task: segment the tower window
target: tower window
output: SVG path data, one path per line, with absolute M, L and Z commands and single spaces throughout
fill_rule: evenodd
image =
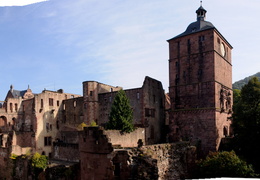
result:
M 199 42 L 201 42 L 205 40 L 205 36 L 199 36 Z
M 177 42 L 177 54 L 179 58 L 180 55 L 180 42 Z
M 188 39 L 187 44 L 187 50 L 190 55 L 191 48 L 190 39 Z

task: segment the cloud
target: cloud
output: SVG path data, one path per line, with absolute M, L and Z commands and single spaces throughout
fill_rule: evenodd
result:
M 47 0 L 1 0 L 0 2 L 0 6 L 23 6 L 36 3 L 40 2 L 49 1 Z

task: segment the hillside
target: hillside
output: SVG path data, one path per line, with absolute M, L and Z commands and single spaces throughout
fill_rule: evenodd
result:
M 235 89 L 240 89 L 240 91 L 242 87 L 246 84 L 247 84 L 250 79 L 254 77 L 258 77 L 259 81 L 260 79 L 260 72 L 257 73 L 251 76 L 247 77 L 242 80 L 236 81 L 238 82 L 233 83 L 232 88 Z

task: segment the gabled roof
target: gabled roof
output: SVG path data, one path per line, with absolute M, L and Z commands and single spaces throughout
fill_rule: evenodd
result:
M 23 97 L 24 95 L 27 91 L 27 90 L 20 91 L 18 90 L 10 90 L 11 93 L 14 99 L 15 98 Z

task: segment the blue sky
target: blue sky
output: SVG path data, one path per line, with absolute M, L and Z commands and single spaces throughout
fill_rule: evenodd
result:
M 29 85 L 34 93 L 39 93 L 45 88 L 49 90 L 57 90 L 62 88 L 65 92 L 78 94 L 82 94 L 82 82 L 92 80 L 115 86 L 121 86 L 125 89 L 141 87 L 145 76 L 149 76 L 161 81 L 166 92 L 168 92 L 168 45 L 167 40 L 183 32 L 190 23 L 196 20 L 195 12 L 200 5 L 200 0 L 185 0 L 181 1 L 173 0 L 53 0 L 38 2 L 42 0 L 0 0 L 0 45 L 1 59 L 0 63 L 2 79 L 0 77 L 0 100 L 4 100 L 7 92 L 12 84 L 16 90 L 25 90 Z M 260 38 L 259 34 L 260 0 L 228 0 L 209 1 L 203 0 L 203 6 L 207 11 L 207 21 L 212 22 L 234 48 L 232 52 L 233 68 L 233 82 L 260 71 L 260 63 L 259 46 Z

